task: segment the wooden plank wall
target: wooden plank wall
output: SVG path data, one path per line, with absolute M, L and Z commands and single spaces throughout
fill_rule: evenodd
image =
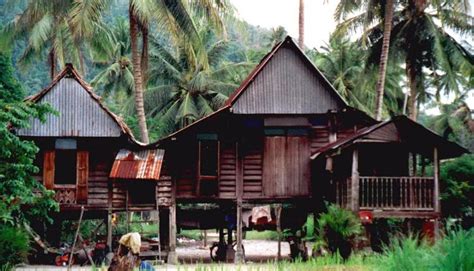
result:
M 307 137 L 291 137 L 276 136 L 272 137 L 266 137 L 264 141 L 264 149 L 265 157 L 263 163 L 263 189 L 265 197 L 302 196 L 310 194 L 310 162 L 309 158 L 310 152 L 310 143 Z
M 219 198 L 236 198 L 236 175 L 237 171 L 236 143 L 226 143 L 222 142 L 220 146 L 221 146 L 220 154 L 219 185 Z
M 196 187 L 197 165 L 197 142 L 193 142 L 193 144 L 180 145 L 180 150 L 184 149 L 187 151 L 185 152 L 174 149 L 168 151 L 168 155 L 177 155 L 177 157 L 173 157 L 173 163 L 174 167 L 176 167 L 173 171 L 176 176 L 176 193 L 178 197 L 187 197 L 195 195 Z

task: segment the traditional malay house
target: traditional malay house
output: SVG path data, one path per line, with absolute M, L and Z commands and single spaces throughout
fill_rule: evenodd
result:
M 242 240 L 242 228 L 255 226 L 245 212 L 252 207 L 276 203 L 287 203 L 293 207 L 282 212 L 269 228 L 293 228 L 303 225 L 307 213 L 322 211 L 323 201 L 333 202 L 369 217 L 380 218 L 398 217 L 402 218 L 437 219 L 440 215 L 439 192 L 439 160 L 459 156 L 467 150 L 442 138 L 419 124 L 402 116 L 383 122 L 378 122 L 362 112 L 348 106 L 331 85 L 288 36 L 267 54 L 220 110 L 156 142 L 146 146 L 136 141 L 122 120 L 107 109 L 71 66 L 67 66 L 46 89 L 29 99 L 35 102 L 48 102 L 59 112 L 59 116 L 50 116 L 44 124 L 34 120 L 30 128 L 17 131 L 19 135 L 34 140 L 40 148 L 36 164 L 42 169 L 37 177 L 49 189 L 53 189 L 61 206 L 61 216 L 76 212 L 84 205 L 90 215 L 110 219 L 112 212 L 159 210 L 161 245 L 167 250 L 169 263 L 176 262 L 176 231 L 181 227 L 220 228 L 223 243 L 223 228 L 235 229 L 237 241 L 235 259 L 239 261 L 243 259 Z M 182 208 L 178 211 L 177 204 L 193 207 L 193 203 L 211 203 L 221 208 L 208 211 Z M 434 176 L 425 176 L 424 167 L 416 169 L 416 158 L 423 165 L 433 162 Z M 111 244 L 111 230 L 107 239 Z
M 222 208 L 236 213 L 237 261 L 242 257 L 242 225 L 250 225 L 242 213 L 242 207 L 276 203 L 291 203 L 304 213 L 322 211 L 323 201 L 333 202 L 362 214 L 364 219 L 397 217 L 402 218 L 437 219 L 440 214 L 439 191 L 439 160 L 461 155 L 467 151 L 458 145 L 450 142 L 404 116 L 396 117 L 384 122 L 378 122 L 364 113 L 349 107 L 332 86 L 297 46 L 291 38 L 287 37 L 267 54 L 220 110 L 158 141 L 155 145 L 165 150 L 167 167 L 173 184 L 173 194 L 171 212 L 175 212 L 176 203 L 201 202 L 213 202 L 234 208 Z M 282 227 L 301 226 L 303 222 L 295 212 L 282 213 Z M 190 217 L 198 221 L 197 216 L 178 211 L 178 217 L 172 214 L 170 223 L 181 225 Z M 416 158 L 421 159 L 422 165 L 434 163 L 434 176 L 425 176 L 425 169 L 416 170 Z M 198 222 L 195 227 L 204 227 L 209 217 L 202 214 L 201 226 Z
M 60 213 L 54 215 L 56 231 L 50 231 L 49 242 L 57 246 L 60 236 L 57 231 L 62 220 L 78 219 L 81 207 L 85 208 L 84 218 L 103 218 L 108 220 L 108 235 L 107 242 L 111 247 L 112 241 L 111 215 L 115 212 L 136 211 L 157 211 L 159 206 L 164 206 L 170 197 L 170 180 L 160 180 L 160 175 L 164 152 L 159 149 L 149 149 L 135 139 L 126 124 L 116 115 L 107 109 L 89 85 L 82 80 L 72 65 L 68 64 L 45 89 L 27 99 L 36 103 L 48 103 L 58 114 L 49 114 L 44 124 L 38 120 L 32 120 L 29 128 L 20 129 L 15 133 L 26 139 L 33 140 L 40 150 L 35 161 L 39 169 L 36 179 L 55 192 L 55 197 L 60 205 Z

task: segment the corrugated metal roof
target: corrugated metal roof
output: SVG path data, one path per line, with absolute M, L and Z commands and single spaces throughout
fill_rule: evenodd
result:
M 48 115 L 46 122 L 42 123 L 38 120 L 32 120 L 30 128 L 17 130 L 18 135 L 26 136 L 81 137 L 116 137 L 124 133 L 135 143 L 142 146 L 143 144 L 135 140 L 132 133 L 123 120 L 109 110 L 101 101 L 99 96 L 94 93 L 91 87 L 80 76 L 71 64 L 67 64 L 65 69 L 58 74 L 50 84 L 50 85 L 38 93 L 26 99 L 36 103 L 48 102 L 56 110 L 60 112 L 60 116 Z
M 121 149 L 118 153 L 113 164 L 110 174 L 110 178 L 125 179 L 130 180 L 134 179 L 153 180 L 159 180 L 164 156 L 164 150 L 160 149 L 152 149 L 136 151 Z
M 369 136 L 375 134 L 382 129 L 389 127 L 385 136 L 388 142 L 394 140 L 391 136 L 399 138 L 398 141 L 409 143 L 412 148 L 416 148 L 419 150 L 431 149 L 436 146 L 439 150 L 440 155 L 440 159 L 446 159 L 456 157 L 469 152 L 468 150 L 459 145 L 444 138 L 427 128 L 403 115 L 400 116 L 396 116 L 389 120 L 382 122 L 373 125 L 362 129 L 349 136 L 332 143 L 326 145 L 317 150 L 311 155 L 311 159 L 315 159 L 321 155 L 325 154 L 329 154 L 338 150 L 339 149 L 343 149 L 354 144 L 357 139 L 366 138 L 372 138 Z M 386 137 L 391 132 L 397 134 Z M 380 136 L 375 137 L 379 138 Z

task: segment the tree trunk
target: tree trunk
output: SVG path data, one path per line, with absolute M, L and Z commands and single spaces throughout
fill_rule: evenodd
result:
M 54 48 L 51 48 L 48 57 L 48 64 L 50 68 L 50 75 L 51 79 L 55 79 L 54 78 L 56 74 L 55 73 L 56 60 L 55 62 L 56 57 L 55 53 Z
M 388 57 L 390 44 L 390 40 L 392 28 L 393 11 L 394 9 L 393 0 L 387 0 L 385 4 L 385 9 L 384 28 L 382 49 L 380 58 L 378 78 L 376 86 L 376 106 L 375 110 L 376 120 L 381 120 L 382 118 L 383 105 L 384 89 Z
M 137 19 L 134 14 L 133 8 L 130 3 L 129 11 L 130 29 L 131 45 L 131 49 L 133 70 L 133 74 L 135 86 L 135 104 L 138 122 L 141 137 L 141 141 L 146 144 L 149 143 L 148 133 L 145 114 L 144 107 L 143 90 L 143 86 L 140 54 L 138 50 L 138 41 L 137 43 L 139 29 Z
M 141 67 L 143 79 L 143 85 L 145 86 L 147 85 L 148 77 L 148 24 L 144 22 L 141 26 L 142 38 L 142 42 L 141 63 Z
M 304 0 L 299 0 L 299 37 L 298 44 L 301 49 L 304 50 Z
M 409 88 L 410 94 L 408 100 L 408 110 L 409 118 L 415 121 L 416 121 L 417 117 L 417 107 L 416 103 L 417 97 L 417 82 L 416 69 L 414 61 L 409 58 L 411 57 L 407 57 L 406 62 L 406 72 L 409 84 Z

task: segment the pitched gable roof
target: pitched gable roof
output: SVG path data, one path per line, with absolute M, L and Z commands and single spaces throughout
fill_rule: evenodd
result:
M 34 95 L 26 99 L 35 103 L 42 102 L 48 102 L 55 110 L 59 111 L 61 116 L 49 115 L 46 122 L 42 123 L 38 120 L 32 120 L 30 128 L 20 129 L 16 132 L 23 136 L 66 136 L 117 137 L 123 134 L 127 136 L 136 144 L 143 145 L 136 141 L 131 131 L 127 126 L 124 121 L 112 112 L 101 102 L 101 98 L 94 93 L 91 87 L 80 76 L 71 64 L 67 64 L 64 70 L 61 71 L 45 89 Z
M 318 78 L 321 85 L 325 88 L 332 99 L 342 108 L 348 107 L 347 104 L 330 83 L 324 76 L 312 63 L 301 50 L 291 37 L 287 36 L 284 40 L 275 45 L 270 52 L 266 54 L 255 68 L 251 71 L 247 77 L 241 84 L 229 97 L 223 107 L 207 116 L 198 120 L 187 126 L 159 140 L 152 145 L 156 145 L 163 141 L 175 136 L 183 131 L 201 124 L 209 119 L 216 117 L 218 115 L 231 111 L 236 114 L 233 107 L 242 94 L 246 92 L 249 86 L 255 80 L 281 48 L 287 48 L 293 51 L 299 59 L 301 64 L 305 65 L 306 69 L 310 71 L 314 76 Z M 320 109 L 321 113 L 325 113 L 329 110 Z M 330 108 L 334 110 L 339 108 Z
M 253 114 L 304 114 L 325 113 L 329 110 L 336 110 L 347 106 L 347 104 L 323 75 L 312 63 L 295 43 L 289 35 L 284 40 L 276 45 L 262 60 L 243 82 L 239 88 L 232 94 L 226 103 L 227 106 L 231 106 L 234 113 Z

